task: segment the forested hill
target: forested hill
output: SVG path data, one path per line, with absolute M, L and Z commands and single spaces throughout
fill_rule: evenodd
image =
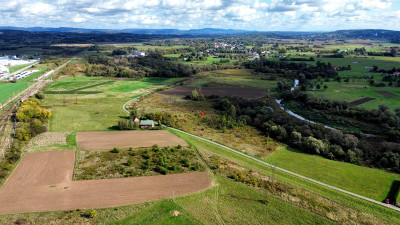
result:
M 400 31 L 386 30 L 378 30 L 370 29 L 366 30 L 340 30 L 332 33 L 338 36 L 338 38 L 341 37 L 344 39 L 385 39 L 393 42 L 394 41 L 398 41 L 396 42 L 397 44 L 400 40 Z
M 301 39 L 316 40 L 338 40 L 359 39 L 382 40 L 395 43 L 400 43 L 400 31 L 371 29 L 357 30 L 342 30 L 330 32 L 307 32 L 285 31 L 253 31 L 229 29 L 208 28 L 187 30 L 171 29 L 95 29 L 73 28 L 63 27 L 57 28 L 35 27 L 24 28 L 20 27 L 0 27 L 0 41 L 8 38 L 15 39 L 26 39 L 26 37 L 36 38 L 39 37 L 45 37 L 52 39 L 62 40 L 67 43 L 78 43 L 83 41 L 104 42 L 139 42 L 147 40 L 173 38 L 207 37 L 220 36 L 243 35 L 247 35 L 258 38 Z

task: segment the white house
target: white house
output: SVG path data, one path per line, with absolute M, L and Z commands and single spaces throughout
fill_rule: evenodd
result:
M 140 56 L 145 57 L 146 56 L 145 52 L 134 52 L 134 56 Z

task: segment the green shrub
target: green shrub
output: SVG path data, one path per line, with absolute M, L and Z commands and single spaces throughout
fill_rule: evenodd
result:
M 114 153 L 119 153 L 120 152 L 119 149 L 115 148 L 109 152 Z
M 91 218 L 95 218 L 97 215 L 97 211 L 93 209 L 91 209 L 87 211 L 82 213 L 81 215 L 82 217 Z
M 184 167 L 190 167 L 191 166 L 190 162 L 186 157 L 183 161 L 182 159 L 182 163 Z
M 168 174 L 169 172 L 170 171 L 165 168 L 160 166 L 157 166 L 155 170 L 160 173 L 164 175 Z
M 133 164 L 133 160 L 132 159 L 128 159 L 127 163 L 125 164 L 128 166 L 132 166 Z

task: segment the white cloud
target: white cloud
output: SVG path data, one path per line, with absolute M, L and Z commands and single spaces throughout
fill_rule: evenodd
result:
M 364 27 L 373 28 L 400 29 L 400 5 L 394 0 L 78 0 L 74 1 L 64 0 L 12 0 L 3 2 L 0 8 L 0 25 L 15 26 L 79 26 L 89 28 L 103 28 L 107 27 L 120 28 L 175 28 L 184 29 L 210 27 L 258 30 L 328 30 Z
M 21 14 L 22 13 L 29 15 L 47 15 L 56 14 L 56 7 L 50 4 L 45 3 L 41 2 L 37 2 L 39 3 L 25 4 L 21 10 Z
M 81 23 L 86 21 L 86 19 L 82 17 L 78 16 L 75 17 L 71 20 L 75 23 Z

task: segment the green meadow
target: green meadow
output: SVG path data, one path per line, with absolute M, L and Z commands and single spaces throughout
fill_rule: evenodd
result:
M 2 103 L 6 101 L 11 97 L 20 92 L 29 86 L 29 82 L 23 81 L 19 81 L 16 83 L 0 83 L 0 103 Z
M 289 185 L 300 192 L 307 190 L 312 197 L 316 199 L 320 196 L 331 200 L 340 204 L 343 209 L 347 207 L 366 213 L 373 215 L 373 218 L 378 218 L 389 221 L 395 224 L 400 223 L 400 219 L 397 212 L 357 198 L 322 186 L 318 184 L 312 183 L 280 171 L 271 169 L 269 166 L 266 166 L 215 145 L 175 131 L 169 130 L 173 133 L 182 138 L 190 144 L 201 150 L 209 151 L 223 158 L 228 159 L 253 171 L 271 176 L 275 179 Z M 337 174 L 335 184 L 340 184 L 342 178 L 345 182 L 341 185 L 345 189 L 352 191 L 357 191 L 359 195 L 366 192 L 362 187 L 372 186 L 373 188 L 368 190 L 376 190 L 376 192 L 365 196 L 375 195 L 377 199 L 385 195 L 385 191 L 388 191 L 390 187 L 390 181 L 395 180 L 398 175 L 387 173 L 383 171 L 355 166 L 340 162 L 332 162 L 333 164 L 329 165 L 332 171 L 324 167 L 324 161 L 318 162 L 318 165 L 313 166 L 314 161 L 307 160 L 302 164 L 301 160 L 314 156 L 306 155 L 296 160 L 297 155 L 293 154 L 290 158 L 279 155 L 279 151 L 272 155 L 266 160 L 284 168 L 288 165 L 293 164 L 297 162 L 301 168 L 296 171 L 296 165 L 292 165 L 293 172 L 301 173 L 300 169 L 307 170 L 317 169 L 324 173 L 332 177 L 329 173 Z M 371 173 L 371 175 L 365 174 L 361 176 L 369 178 L 366 181 L 360 180 L 356 187 L 352 187 L 352 182 L 348 182 L 355 175 L 351 175 L 352 171 L 356 174 Z M 315 208 L 324 207 L 323 202 L 315 202 Z M 282 163 L 277 163 L 271 160 L 277 160 L 282 157 Z M 374 180 L 375 176 L 383 176 L 383 178 L 376 178 L 379 180 Z M 312 178 L 319 179 L 318 177 L 312 177 L 312 174 L 307 174 Z M 334 168 L 337 167 L 343 167 L 346 169 Z M 384 184 L 378 184 L 383 180 Z M 346 172 L 338 172 L 335 170 L 344 171 Z M 329 207 L 324 209 L 329 211 Z M 342 209 L 338 209 L 334 214 Z M 370 182 L 376 182 L 372 185 Z M 336 178 L 329 178 L 332 180 Z M 379 187 L 380 185 L 385 187 Z
M 320 86 L 327 85 L 329 89 L 323 90 L 319 90 L 311 91 L 312 94 L 338 100 L 350 102 L 367 97 L 370 98 L 376 99 L 357 106 L 368 109 L 378 109 L 379 105 L 384 104 L 388 106 L 393 110 L 400 107 L 400 87 L 374 87 L 370 86 L 368 82 L 362 79 L 360 80 L 356 79 L 354 82 L 351 78 L 349 82 L 340 82 L 335 81 L 325 82 Z M 386 97 L 376 92 L 379 91 L 383 91 L 391 93 L 398 96 L 392 97 Z
M 387 172 L 382 170 L 364 167 L 342 162 L 335 161 L 326 159 L 319 156 L 307 154 L 294 149 L 284 147 L 267 157 L 266 161 L 272 164 L 283 168 L 334 186 L 374 199 L 379 201 L 383 201 L 388 193 L 393 182 L 393 181 L 400 180 L 400 175 Z
M 276 87 L 277 81 L 267 80 L 264 75 L 253 74 L 250 70 L 242 69 L 232 69 L 228 70 L 221 70 L 205 72 L 201 73 L 196 76 L 188 86 L 190 87 L 211 86 L 238 86 L 245 87 L 264 88 L 268 88 L 272 89 Z
M 90 77 L 69 77 L 58 80 L 45 91 L 46 97 L 44 104 L 52 109 L 52 116 L 50 120 L 50 131 L 80 131 L 103 130 L 113 130 L 118 120 L 126 117 L 126 113 L 122 109 L 123 104 L 132 99 L 140 96 L 146 93 L 146 89 L 156 86 L 162 86 L 171 84 L 183 78 L 144 78 L 139 80 L 127 79 L 113 79 Z
M 9 69 L 9 73 L 13 73 L 26 67 L 29 67 L 27 66 L 34 64 L 32 63 L 28 64 L 26 64 L 20 65 L 10 66 Z

